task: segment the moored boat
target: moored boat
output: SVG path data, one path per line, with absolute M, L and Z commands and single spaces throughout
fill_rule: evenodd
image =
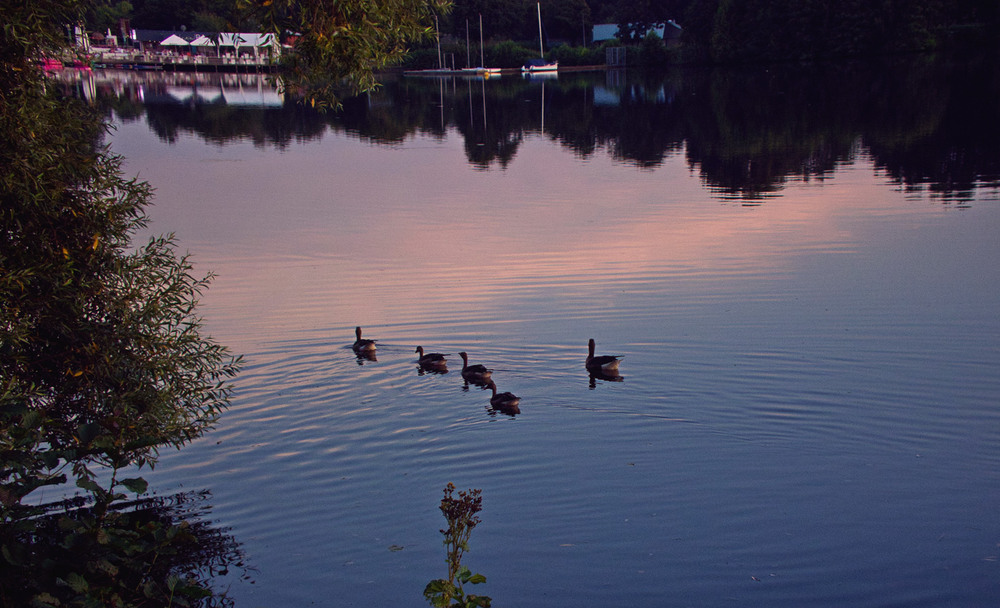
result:
M 526 62 L 521 69 L 523 73 L 553 72 L 558 70 L 558 61 L 548 61 L 544 59 L 544 41 L 542 27 L 540 8 L 540 3 L 536 3 L 538 14 L 540 57 L 536 59 L 532 59 Z
M 526 62 L 521 69 L 523 73 L 554 72 L 558 70 L 558 62 L 549 62 L 543 59 L 540 58 L 536 59 L 532 59 Z

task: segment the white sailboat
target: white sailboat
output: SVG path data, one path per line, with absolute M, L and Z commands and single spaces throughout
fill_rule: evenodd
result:
M 480 40 L 480 67 L 465 68 L 464 72 L 480 75 L 487 77 L 494 76 L 499 76 L 501 72 L 500 68 L 489 68 L 485 67 L 484 54 L 484 42 L 482 21 L 482 17 L 480 13 L 479 18 Z M 467 48 L 468 46 L 468 32 L 467 34 Z
M 522 67 L 522 73 L 554 72 L 558 70 L 558 61 L 547 62 L 544 58 L 544 47 L 540 9 L 540 3 L 536 3 L 538 14 L 539 35 L 540 49 L 540 58 L 527 61 Z

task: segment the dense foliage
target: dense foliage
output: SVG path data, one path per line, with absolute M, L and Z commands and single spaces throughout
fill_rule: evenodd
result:
M 547 51 L 561 44 L 580 45 L 589 44 L 591 27 L 598 23 L 618 23 L 620 40 L 638 44 L 650 29 L 671 19 L 681 25 L 685 59 L 728 63 L 737 62 L 794 60 L 932 50 L 959 45 L 996 44 L 995 30 L 1000 26 L 1000 4 L 991 0 L 922 0 L 873 2 L 865 0 L 547 0 L 541 3 L 544 42 Z M 441 32 L 463 43 L 467 37 L 478 43 L 481 16 L 483 37 L 487 42 L 514 41 L 533 48 L 539 40 L 535 0 L 455 0 L 451 16 L 441 21 Z
M 992 0 L 918 0 L 874 2 L 869 0 L 688 0 L 678 4 L 675 18 L 684 26 L 684 43 L 695 56 L 722 62 L 794 59 L 888 53 L 902 51 L 931 50 L 957 43 L 996 41 L 995 29 L 1000 22 L 1000 4 Z
M 376 86 L 374 71 L 399 63 L 405 57 L 413 43 L 430 38 L 434 32 L 432 22 L 435 16 L 446 14 L 450 7 L 450 0 L 346 0 L 330 4 L 322 1 L 301 2 L 297 0 L 246 0 L 251 14 L 264 30 L 279 33 L 295 32 L 295 52 L 287 57 L 286 81 L 314 102 L 337 103 L 339 90 L 354 92 L 370 90 Z
M 958 44 L 996 44 L 995 30 L 1000 26 L 1000 3 L 992 0 L 602 0 L 545 0 L 541 5 L 544 44 L 547 51 L 561 44 L 583 46 L 592 43 L 591 26 L 601 23 L 619 23 L 619 39 L 637 44 L 653 26 L 672 20 L 682 25 L 686 60 L 725 62 L 793 60 L 939 49 Z M 133 27 L 160 29 L 218 30 L 266 30 L 303 32 L 302 64 L 316 65 L 336 77 L 345 76 L 364 87 L 372 84 L 354 73 L 357 62 L 370 62 L 377 67 L 388 66 L 432 34 L 433 16 L 445 41 L 478 41 L 482 21 L 482 37 L 488 42 L 512 41 L 531 48 L 538 48 L 537 0 L 454 0 L 449 12 L 446 0 L 353 0 L 328 4 L 288 0 L 102 0 L 87 12 L 87 23 L 93 30 L 115 29 L 120 18 L 129 18 Z M 314 81 L 321 72 L 305 70 Z M 327 61 L 331 53 L 338 55 L 339 62 Z M 238 10 L 239 3 L 257 10 Z
M 175 254 L 170 238 L 155 239 L 134 251 L 129 237 L 146 222 L 144 211 L 151 195 L 148 185 L 122 176 L 119 159 L 99 144 L 104 129 L 97 114 L 82 105 L 50 94 L 33 58 L 58 47 L 60 22 L 80 6 L 66 1 L 19 14 L 4 4 L 2 51 L 0 109 L 0 300 L 4 303 L 0 320 L 0 390 L 3 441 L 2 506 L 13 507 L 39 485 L 61 482 L 68 466 L 79 483 L 95 479 L 88 467 L 94 464 L 114 469 L 154 463 L 158 446 L 179 446 L 207 431 L 225 406 L 229 390 L 223 380 L 236 372 L 236 364 L 224 348 L 201 336 L 194 308 L 207 279 L 193 277 L 189 261 Z
M 456 0 L 449 19 L 443 27 L 444 32 L 464 41 L 468 25 L 473 37 L 478 41 L 480 15 L 483 23 L 483 38 L 489 41 L 509 40 L 522 42 L 533 41 L 532 47 L 537 48 L 538 34 L 538 8 L 536 0 Z M 588 32 L 592 22 L 587 0 L 547 0 L 541 3 L 543 34 L 547 42 L 558 41 L 576 43 L 582 43 L 584 34 Z
M 135 249 L 130 238 L 147 222 L 143 211 L 151 196 L 149 185 L 122 176 L 120 160 L 101 145 L 105 127 L 96 111 L 54 94 L 36 64 L 41 57 L 62 52 L 65 24 L 75 22 L 88 7 L 74 0 L 0 4 L 0 197 L 0 570 L 11 577 L 39 574 L 53 563 L 50 552 L 27 549 L 24 542 L 40 538 L 44 509 L 29 497 L 40 487 L 73 482 L 91 498 L 88 518 L 58 520 L 65 547 L 79 548 L 94 538 L 100 546 L 120 537 L 126 552 L 131 536 L 111 513 L 127 492 L 145 493 L 147 484 L 140 478 L 119 478 L 121 471 L 155 465 L 160 447 L 180 447 L 210 429 L 228 403 L 229 381 L 240 364 L 220 345 L 203 336 L 195 307 L 208 278 L 194 276 L 188 258 L 176 254 L 171 238 L 157 238 Z M 81 552 L 79 578 L 45 590 L 22 581 L 16 586 L 37 589 L 32 601 L 42 605 L 100 601 L 123 606 L 146 602 L 150 593 L 172 594 L 157 584 L 121 591 L 88 576 L 114 569 L 106 556 L 91 564 Z

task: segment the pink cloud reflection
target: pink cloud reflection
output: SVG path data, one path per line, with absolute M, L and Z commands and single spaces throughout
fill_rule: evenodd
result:
M 713 199 L 679 154 L 658 169 L 645 171 L 615 163 L 603 154 L 582 160 L 539 138 L 526 141 L 507 170 L 480 171 L 468 166 L 457 133 L 442 141 L 417 138 L 398 147 L 378 147 L 334 133 L 278 153 L 242 144 L 215 147 L 187 138 L 170 147 L 155 140 L 142 124 L 123 125 L 114 139 L 115 150 L 127 157 L 127 169 L 150 181 L 157 189 L 152 232 L 176 232 L 201 266 L 220 275 L 203 303 L 217 333 L 278 336 L 308 328 L 387 324 L 474 314 L 499 318 L 517 314 L 517 300 L 527 293 L 570 293 L 575 298 L 598 297 L 612 284 L 686 280 L 725 281 L 734 277 L 791 271 L 802 253 L 849 251 L 855 241 L 853 217 L 876 206 L 885 208 L 887 190 L 864 162 L 819 185 L 792 183 L 779 196 L 753 208 Z

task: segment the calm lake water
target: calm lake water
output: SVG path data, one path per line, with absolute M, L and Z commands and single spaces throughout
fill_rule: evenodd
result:
M 109 139 L 128 171 L 157 188 L 150 233 L 174 232 L 200 271 L 219 275 L 201 305 L 208 333 L 247 358 L 231 406 L 216 431 L 178 452 L 166 452 L 150 479 L 158 494 L 208 489 L 214 521 L 241 542 L 253 572 L 224 582 L 240 608 L 300 606 L 423 606 L 423 585 L 446 574 L 438 506 L 445 484 L 482 489 L 484 509 L 464 563 L 489 580 L 471 591 L 492 596 L 495 606 L 996 607 L 1000 601 L 1000 76 L 996 61 L 936 62 L 917 60 L 788 68 L 675 72 L 662 77 L 596 72 L 543 81 L 390 79 L 380 92 L 346 102 L 343 114 L 318 115 L 288 102 L 258 78 L 99 72 L 68 85 L 106 108 L 118 128 Z M 498 388 L 522 397 L 517 416 L 490 410 L 489 392 L 463 382 L 458 351 L 492 368 Z M 623 355 L 620 383 L 590 378 L 583 366 L 591 336 L 601 353 Z M 422 373 L 415 362 L 415 347 L 451 354 L 447 374 Z M 358 360 L 350 350 L 356 324 L 378 342 L 377 361 Z

